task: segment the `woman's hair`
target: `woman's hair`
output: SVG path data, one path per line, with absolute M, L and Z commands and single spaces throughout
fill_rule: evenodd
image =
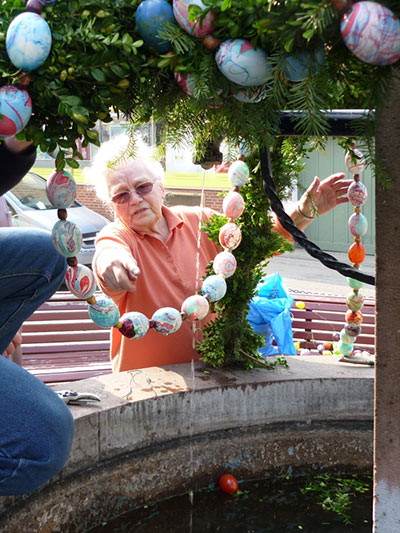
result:
M 109 173 L 117 170 L 127 165 L 134 160 L 140 160 L 146 162 L 151 168 L 159 181 L 163 183 L 164 177 L 164 171 L 160 163 L 153 158 L 153 150 L 143 140 L 139 135 L 135 135 L 131 138 L 126 132 L 117 136 L 109 141 L 102 143 L 93 160 L 91 166 L 84 169 L 85 176 L 88 177 L 95 186 L 97 197 L 107 203 L 109 202 L 108 190 L 106 179 Z

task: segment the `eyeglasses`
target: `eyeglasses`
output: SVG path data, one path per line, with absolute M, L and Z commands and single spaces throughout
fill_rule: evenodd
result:
M 123 204 L 129 202 L 131 198 L 133 191 L 139 196 L 142 197 L 148 194 L 152 191 L 154 183 L 150 182 L 146 182 L 133 188 L 132 191 L 126 191 L 118 193 L 112 197 L 111 196 L 111 201 L 116 204 Z

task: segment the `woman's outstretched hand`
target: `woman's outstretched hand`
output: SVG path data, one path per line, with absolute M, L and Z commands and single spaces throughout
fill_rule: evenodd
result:
M 348 202 L 347 193 L 348 188 L 353 180 L 349 179 L 345 179 L 345 173 L 337 173 L 328 177 L 322 181 L 316 176 L 313 181 L 306 191 L 299 200 L 298 205 L 300 212 L 308 217 L 313 218 L 319 215 L 323 215 L 341 204 Z

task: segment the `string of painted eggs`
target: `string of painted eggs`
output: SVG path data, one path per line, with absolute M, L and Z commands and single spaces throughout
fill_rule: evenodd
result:
M 271 63 L 266 52 L 260 48 L 255 49 L 250 41 L 245 39 L 230 39 L 221 43 L 217 38 L 213 37 L 215 14 L 209 11 L 202 21 L 198 20 L 193 22 L 189 20 L 189 6 L 194 4 L 204 10 L 205 6 L 201 0 L 173 0 L 172 6 L 165 0 L 143 0 L 136 11 L 136 21 L 138 30 L 145 42 L 164 54 L 171 50 L 171 45 L 157 36 L 165 21 L 173 24 L 176 20 L 180 26 L 191 35 L 203 39 L 203 45 L 212 50 L 216 50 L 215 59 L 218 67 L 224 76 L 239 86 L 259 88 L 256 90 L 239 91 L 233 96 L 242 102 L 259 102 L 263 97 L 261 88 L 271 77 Z M 331 0 L 332 6 L 341 13 L 341 32 L 346 46 L 360 59 L 365 62 L 378 65 L 385 65 L 394 63 L 400 59 L 400 22 L 390 9 L 376 2 L 362 1 L 352 5 L 350 0 Z M 285 55 L 284 74 L 289 81 L 296 82 L 316 73 L 325 59 L 325 49 L 321 46 L 312 51 L 307 50 Z M 192 74 L 175 72 L 175 78 L 180 87 L 189 95 L 194 95 L 195 81 Z
M 235 220 L 240 217 L 244 209 L 244 199 L 238 191 L 249 179 L 249 168 L 243 161 L 237 161 L 230 166 L 228 177 L 234 189 L 228 193 L 223 202 L 223 211 L 229 221 L 220 228 L 219 241 L 223 249 L 214 259 L 213 266 L 215 274 L 207 277 L 203 282 L 201 288 L 202 295 L 196 294 L 188 297 L 182 304 L 180 311 L 171 307 L 158 309 L 150 319 L 138 311 L 129 312 L 120 317 L 118 308 L 112 300 L 104 295 L 96 298 L 94 295 L 96 288 L 95 278 L 91 270 L 83 265 L 78 264 L 76 256 L 80 249 L 82 242 L 80 231 L 75 224 L 67 220 L 67 209 L 76 197 L 76 185 L 72 175 L 66 171 L 56 172 L 48 179 L 47 195 L 53 206 L 57 208 L 60 220 L 55 224 L 52 234 L 54 246 L 60 254 L 66 257 L 69 265 L 65 279 L 67 287 L 76 296 L 89 302 L 88 311 L 91 318 L 97 325 L 104 328 L 115 327 L 127 338 L 139 339 L 146 335 L 150 328 L 164 335 L 168 335 L 178 330 L 182 324 L 183 319 L 194 321 L 202 320 L 209 312 L 209 302 L 216 302 L 225 296 L 227 288 L 225 279 L 233 275 L 236 269 L 236 260 L 232 252 L 241 243 L 241 231 Z
M 367 233 L 368 223 L 366 217 L 360 212 L 368 197 L 366 186 L 360 180 L 360 175 L 363 171 L 365 167 L 364 156 L 353 144 L 352 151 L 347 152 L 345 158 L 345 163 L 348 169 L 353 175 L 353 182 L 349 187 L 347 195 L 354 209 L 353 213 L 348 220 L 348 227 L 354 239 L 354 243 L 350 247 L 348 251 L 348 256 L 354 267 L 358 269 L 360 265 L 365 259 L 366 254 L 365 248 L 362 243 L 362 237 Z M 355 355 L 354 345 L 355 341 L 361 330 L 361 326 L 363 319 L 362 310 L 364 302 L 364 296 L 359 292 L 364 283 L 349 277 L 347 279 L 349 287 L 352 289 L 352 293 L 348 296 L 346 301 L 348 309 L 345 315 L 345 325 L 335 339 L 334 348 L 334 352 L 347 356 Z

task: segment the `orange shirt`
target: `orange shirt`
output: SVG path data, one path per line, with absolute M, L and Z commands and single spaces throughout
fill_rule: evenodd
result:
M 139 311 L 150 319 L 156 310 L 163 307 L 174 307 L 180 311 L 183 301 L 188 297 L 198 292 L 207 265 L 222 249 L 211 241 L 204 232 L 200 232 L 200 243 L 198 247 L 199 231 L 199 218 L 205 221 L 210 219 L 214 211 L 204 208 L 181 206 L 170 208 L 162 207 L 169 229 L 169 236 L 165 243 L 152 235 L 136 232 L 118 220 L 104 227 L 96 240 L 96 247 L 100 251 L 103 245 L 120 245 L 127 249 L 136 260 L 141 272 L 137 280 L 135 292 L 109 290 L 94 269 L 100 289 L 115 301 L 119 308 L 121 315 L 130 311 Z M 183 321 L 181 328 L 173 334 L 165 336 L 151 328 L 145 337 L 137 340 L 125 338 L 115 327 L 111 332 L 111 358 L 114 372 L 154 366 L 160 366 L 197 360 L 199 356 L 194 347 L 200 336 L 200 332 L 193 329 L 202 328 L 213 317 L 209 314 L 203 321 L 193 323 L 188 320 Z

